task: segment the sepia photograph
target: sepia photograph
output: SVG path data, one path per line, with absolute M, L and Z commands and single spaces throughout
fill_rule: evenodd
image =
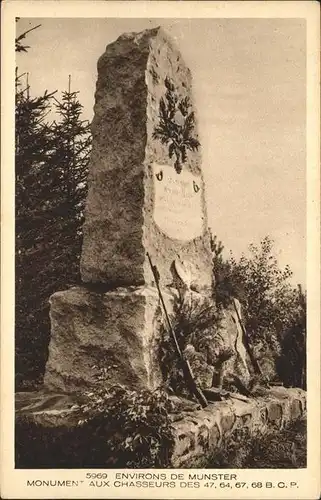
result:
M 106 498 L 126 498 L 130 488 L 155 495 L 191 494 L 210 499 L 215 487 L 232 496 L 251 488 L 252 496 L 263 488 L 287 489 L 293 499 L 299 486 L 297 473 L 308 468 L 307 428 L 310 366 L 307 360 L 307 337 L 311 338 L 307 313 L 309 291 L 307 275 L 309 239 L 307 137 L 308 36 L 306 19 L 301 15 L 289 17 L 127 16 L 124 9 L 121 16 L 16 15 L 14 19 L 14 200 L 14 317 L 13 332 L 14 404 L 13 467 L 16 472 L 59 470 L 59 474 L 27 476 L 25 496 L 61 486 L 81 486 L 68 471 L 87 469 L 82 482 Z M 292 470 L 291 482 L 267 480 L 243 481 L 239 474 L 244 470 Z

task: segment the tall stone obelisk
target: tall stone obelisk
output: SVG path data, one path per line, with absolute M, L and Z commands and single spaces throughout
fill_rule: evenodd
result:
M 202 295 L 212 294 L 212 271 L 204 185 L 196 112 L 193 102 L 190 71 L 185 64 L 180 53 L 160 27 L 138 33 L 124 34 L 106 48 L 105 53 L 99 58 L 94 118 L 92 126 L 93 144 L 88 181 L 88 196 L 86 205 L 81 270 L 83 286 L 54 294 L 51 298 L 52 333 L 45 379 L 46 385 L 68 391 L 92 384 L 99 369 L 105 369 L 107 384 L 119 382 L 131 386 L 156 387 L 161 381 L 158 359 L 159 329 L 162 319 L 157 292 L 146 254 L 148 252 L 160 272 L 161 284 L 170 308 L 171 301 L 168 293 L 173 282 L 173 264 L 180 270 L 184 270 L 188 285 Z

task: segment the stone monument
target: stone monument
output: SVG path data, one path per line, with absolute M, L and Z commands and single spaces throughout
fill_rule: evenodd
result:
M 173 278 L 171 269 L 175 261 L 182 262 L 191 269 L 190 288 L 205 296 L 212 295 L 212 272 L 210 247 L 197 121 L 192 94 L 191 74 L 178 50 L 160 27 L 138 33 L 125 34 L 109 45 L 99 60 L 93 124 L 93 145 L 89 173 L 81 267 L 82 286 L 55 293 L 50 299 L 52 331 L 44 384 L 50 389 L 72 392 L 92 385 L 98 378 L 104 384 L 120 383 L 130 387 L 156 388 L 161 382 L 157 351 L 162 314 L 159 299 L 146 253 L 150 255 L 160 274 L 160 281 L 168 308 L 172 308 L 172 294 Z
M 211 257 L 197 123 L 191 92 L 191 76 L 178 51 L 161 28 L 123 35 L 108 47 L 99 61 L 93 133 L 93 146 L 88 183 L 89 190 L 86 209 L 81 267 L 82 285 L 58 292 L 51 296 L 51 339 L 43 389 L 37 393 L 17 393 L 16 398 L 16 429 L 26 435 L 26 420 L 37 425 L 35 434 L 28 432 L 18 455 L 23 467 L 30 466 L 30 435 L 35 436 L 40 444 L 35 446 L 36 462 L 46 466 L 46 458 L 43 452 L 43 435 L 52 436 L 58 461 L 67 455 L 71 461 L 75 454 L 70 447 L 74 429 L 79 440 L 79 420 L 78 405 L 86 388 L 92 392 L 97 384 L 106 388 L 110 385 L 121 384 L 133 389 L 155 389 L 163 382 L 158 350 L 164 325 L 164 317 L 146 253 L 150 255 L 160 274 L 160 284 L 170 314 L 175 310 L 175 300 L 181 300 L 184 304 L 209 302 L 214 308 Z M 211 457 L 222 447 L 234 442 L 235 433 L 247 431 L 257 441 L 259 433 L 278 432 L 291 422 L 306 416 L 306 396 L 302 390 L 278 387 L 263 391 L 263 397 L 252 398 L 231 392 L 228 399 L 210 404 L 204 409 L 198 409 L 196 404 L 186 412 L 183 398 L 177 398 L 181 410 L 172 412 L 174 448 L 169 458 L 172 467 L 206 467 Z M 240 320 L 240 304 L 235 301 L 235 308 L 226 308 L 215 338 L 210 320 L 207 353 L 202 352 L 195 339 L 185 347 L 184 354 L 194 365 L 194 375 L 202 386 L 206 377 L 210 386 L 214 375 L 208 368 L 216 367 L 224 390 L 223 373 L 237 375 L 246 386 L 250 376 Z M 102 438 L 99 458 L 107 449 L 109 444 Z M 84 430 L 84 454 L 91 439 Z M 67 454 L 64 454 L 65 441 L 56 436 L 66 436 Z M 227 362 L 222 371 L 222 352 Z

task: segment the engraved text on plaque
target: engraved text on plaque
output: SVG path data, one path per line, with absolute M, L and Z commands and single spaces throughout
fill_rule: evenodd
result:
M 153 170 L 154 184 L 155 188 L 154 217 L 155 222 L 161 231 L 171 238 L 182 240 L 191 240 L 201 235 L 203 226 L 201 178 L 183 170 L 179 175 L 172 166 L 153 164 Z

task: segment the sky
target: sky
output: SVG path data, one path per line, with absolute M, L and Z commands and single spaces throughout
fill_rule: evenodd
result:
M 213 233 L 224 243 L 226 257 L 230 249 L 236 257 L 247 252 L 249 243 L 257 243 L 268 234 L 275 242 L 275 251 L 281 267 L 289 264 L 294 273 L 293 284 L 306 282 L 306 102 L 306 33 L 304 19 L 231 19 L 158 19 L 58 18 L 30 19 L 22 18 L 17 24 L 17 35 L 40 23 L 40 28 L 28 34 L 27 43 L 30 47 L 27 54 L 16 54 L 19 73 L 28 71 L 31 93 L 68 89 L 68 74 L 71 74 L 72 90 L 78 90 L 80 102 L 84 105 L 84 117 L 92 120 L 98 59 L 108 45 L 124 32 L 139 31 L 161 25 L 176 42 L 193 75 L 193 93 L 197 111 L 207 198 L 208 220 Z

